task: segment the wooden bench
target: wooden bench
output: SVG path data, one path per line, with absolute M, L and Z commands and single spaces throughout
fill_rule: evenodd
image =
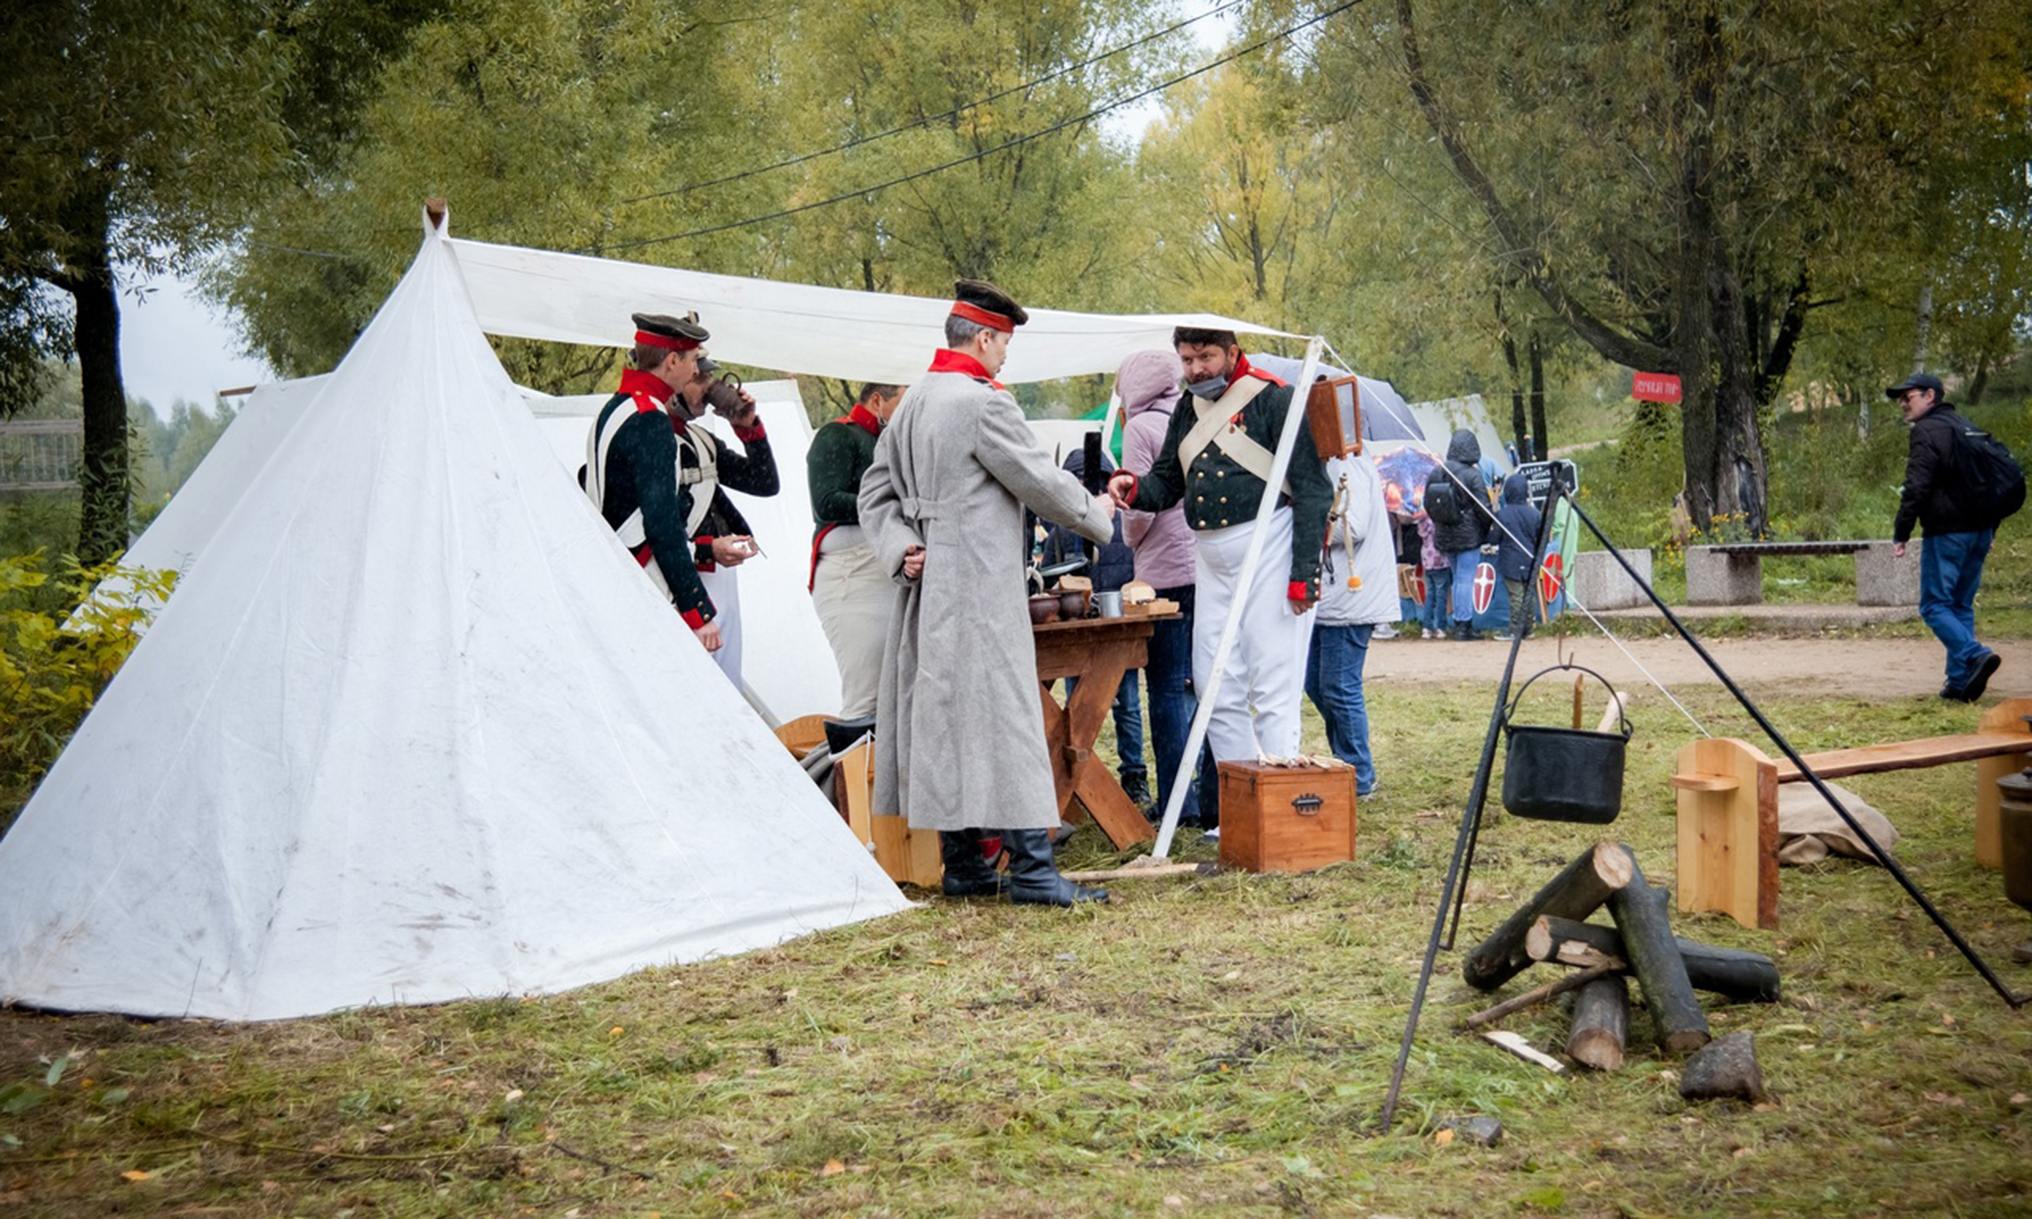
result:
M 1869 606 L 1902 606 L 1918 604 L 1918 556 L 1916 552 L 1901 560 L 1893 555 L 1890 541 L 1749 542 L 1686 547 L 1687 602 L 1691 605 L 1747 605 L 1763 603 L 1761 560 L 1767 557 L 1855 556 L 1857 604 Z
M 1805 776 L 1787 761 L 1775 760 L 1746 742 L 1725 737 L 1694 741 L 1679 752 L 1672 782 L 1677 794 L 1677 901 L 1681 912 L 1721 911 L 1748 927 L 1776 930 L 1779 885 L 1777 791 L 1780 784 L 1804 781 Z M 1975 861 L 1994 870 L 2002 866 L 1997 780 L 2032 763 L 2032 731 L 2022 717 L 2032 712 L 2032 699 L 2010 699 L 1985 711 L 1975 732 L 1801 755 L 1822 780 L 1975 761 Z

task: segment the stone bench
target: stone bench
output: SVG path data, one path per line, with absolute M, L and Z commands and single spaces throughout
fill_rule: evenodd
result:
M 1894 557 L 1890 540 L 1860 541 L 1790 542 L 1748 542 L 1686 548 L 1687 602 L 1691 605 L 1751 605 L 1763 603 L 1761 563 L 1765 557 L 1798 557 L 1836 555 L 1854 555 L 1858 606 L 1917 606 L 1919 598 L 1919 558 L 1916 540 L 1904 559 Z

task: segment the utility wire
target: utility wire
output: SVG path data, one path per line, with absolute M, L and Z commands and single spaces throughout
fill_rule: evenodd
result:
M 863 145 L 953 118 L 965 112 L 1031 89 L 1174 33 L 1196 23 L 1240 6 L 1244 0 L 1227 0 L 1215 8 L 1159 31 L 989 96 L 969 102 L 937 115 L 929 116 L 874 134 L 856 138 L 835 146 L 803 154 L 768 165 L 717 178 L 622 199 L 617 206 L 677 195 L 730 183 L 853 149 Z
M 886 189 L 937 174 L 1040 139 L 1161 92 L 1263 48 L 1357 6 L 1362 0 L 1350 0 L 1212 61 L 1203 66 L 1048 127 L 953 160 L 889 180 L 813 202 L 754 217 L 667 236 L 604 244 L 576 251 L 585 254 L 604 253 L 693 238 L 746 227 L 788 217 L 870 195 Z

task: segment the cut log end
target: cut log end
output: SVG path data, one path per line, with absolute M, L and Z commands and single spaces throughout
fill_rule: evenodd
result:
M 1741 1031 L 1726 1035 L 1700 1050 L 1687 1060 L 1681 1075 L 1680 1090 L 1682 1097 L 1692 1100 L 1735 1098 L 1754 1104 L 1768 1099 L 1768 1092 L 1755 1055 L 1753 1033 Z
M 1629 1007 L 1627 982 L 1622 975 L 1609 975 L 1592 980 L 1575 995 L 1572 1030 L 1567 1043 L 1567 1054 L 1582 1065 L 1597 1070 L 1613 1070 L 1622 1067 L 1625 1056 Z

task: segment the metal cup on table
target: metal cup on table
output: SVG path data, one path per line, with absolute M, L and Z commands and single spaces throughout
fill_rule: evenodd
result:
M 1118 590 L 1096 592 L 1094 599 L 1098 617 L 1104 619 L 1120 618 L 1124 616 L 1123 594 Z

